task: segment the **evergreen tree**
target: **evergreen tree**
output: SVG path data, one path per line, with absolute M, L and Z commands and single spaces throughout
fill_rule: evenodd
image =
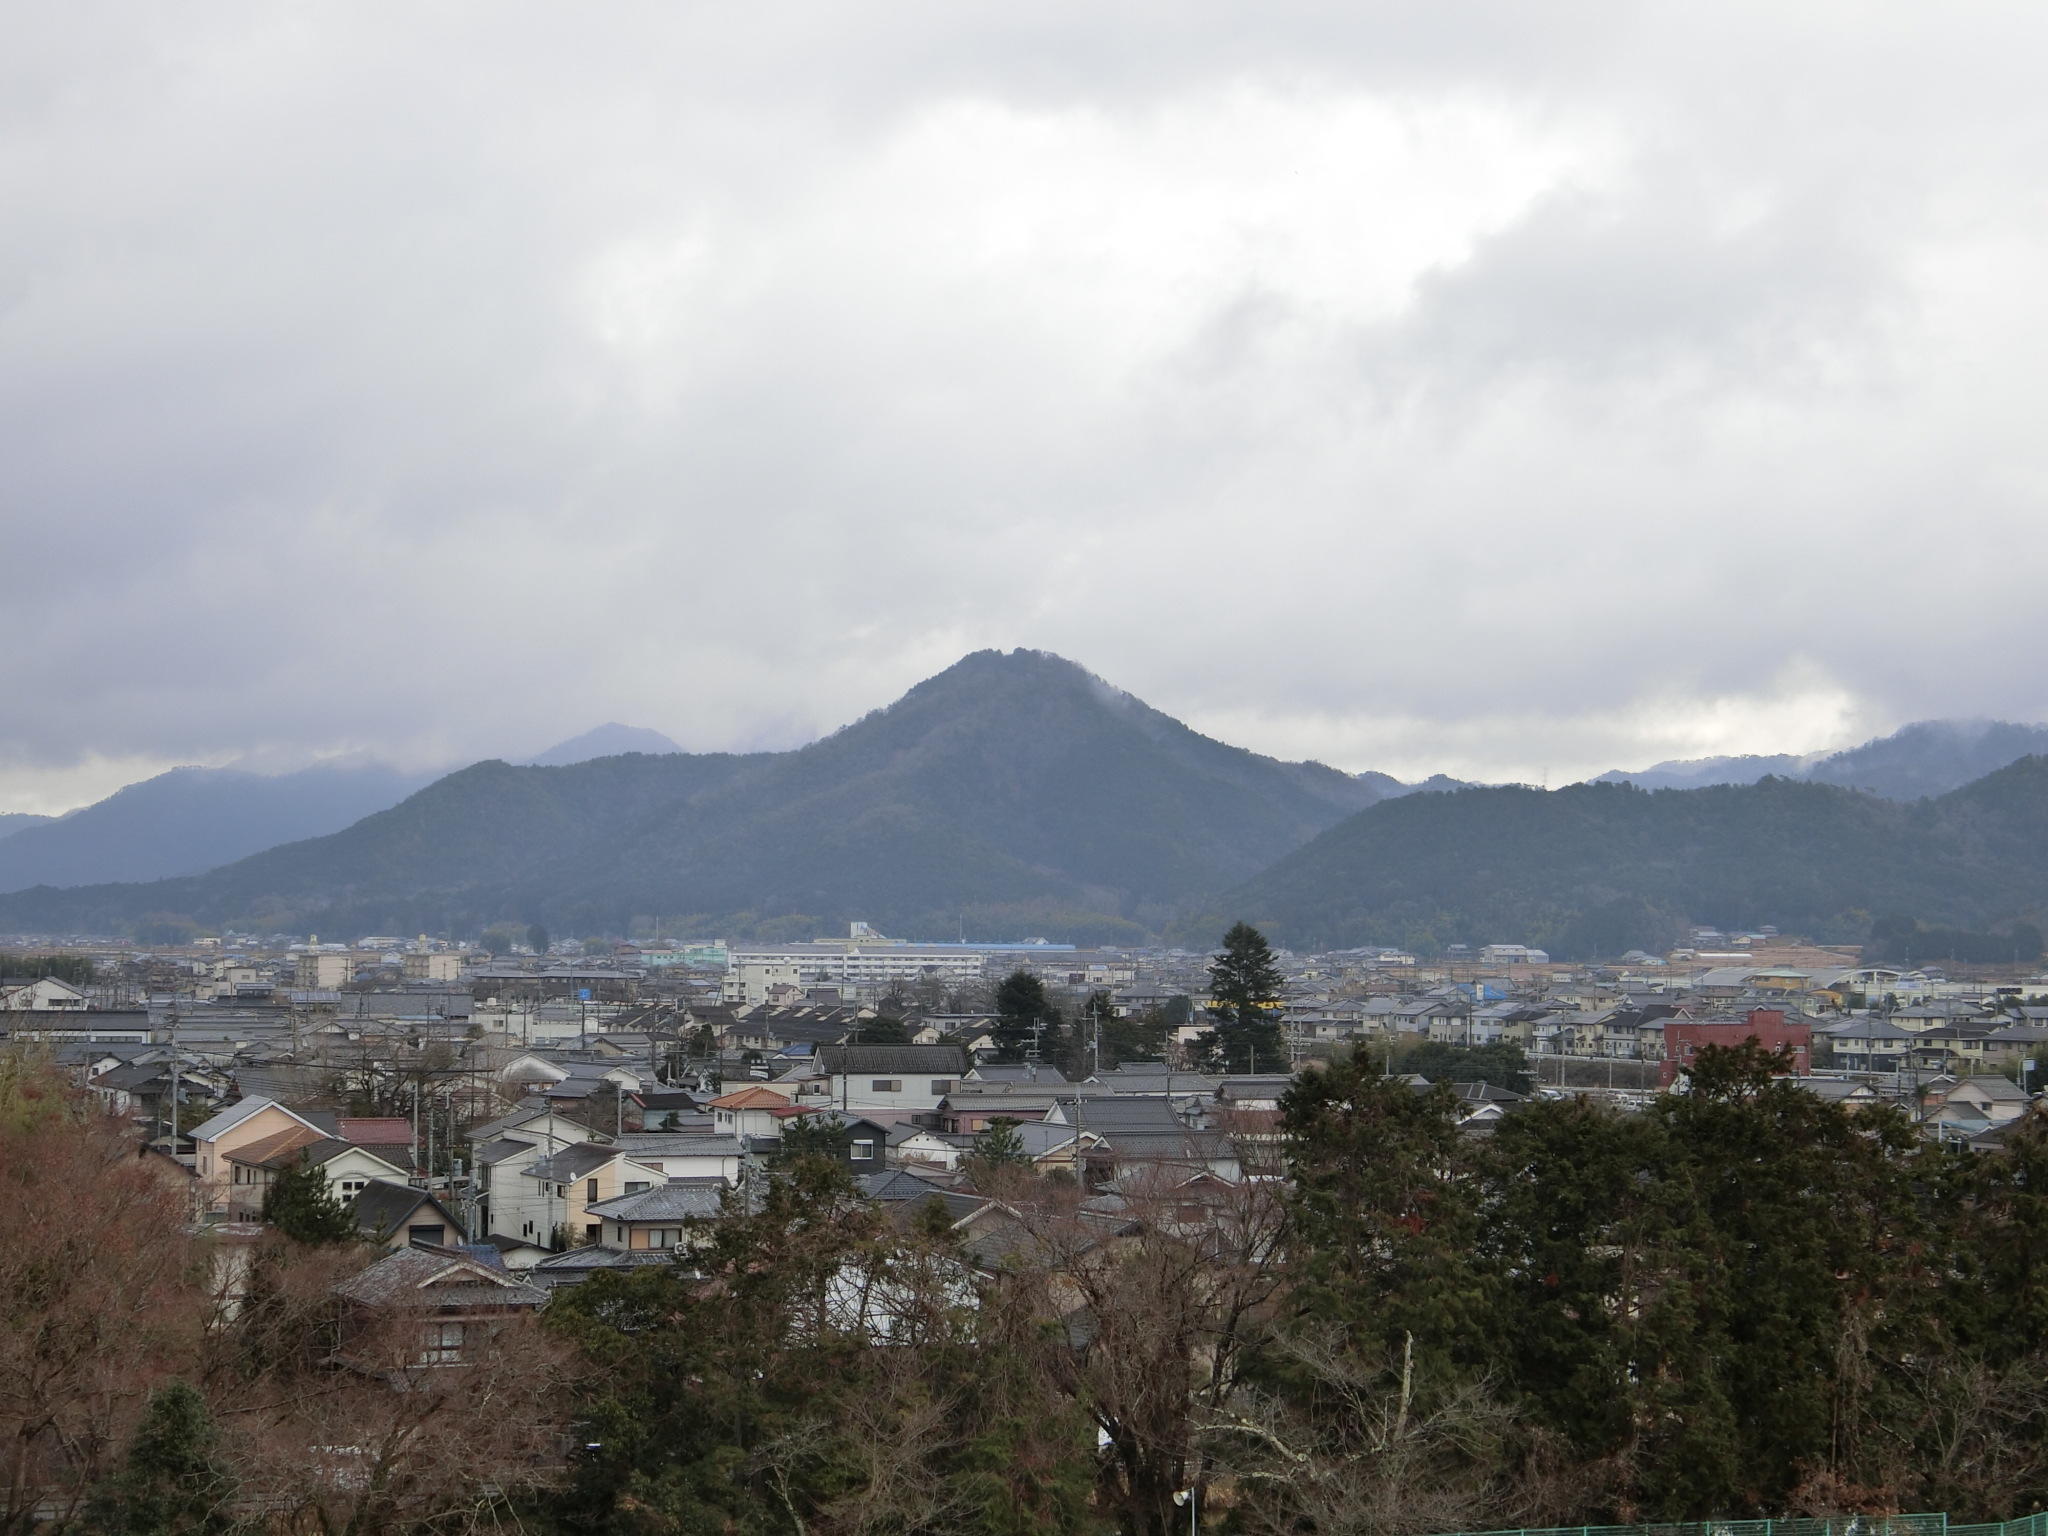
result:
M 1067 1049 L 1060 1065 L 1071 1079 L 1081 1080 L 1093 1073 L 1099 1060 L 1103 1066 L 1114 1066 L 1117 1060 L 1115 1042 L 1118 1023 L 1113 995 L 1108 989 L 1096 989 L 1077 1009 L 1071 1028 L 1067 1032 Z
M 1267 941 L 1257 929 L 1239 921 L 1225 935 L 1222 948 L 1209 968 L 1212 1028 L 1199 1039 L 1197 1049 L 1204 1065 L 1209 1071 L 1249 1073 L 1289 1071 L 1290 1062 L 1277 1018 L 1284 980 Z
M 355 1240 L 361 1235 L 352 1214 L 338 1201 L 322 1169 L 300 1159 L 278 1173 L 265 1193 L 262 1209 L 263 1220 L 294 1241 L 309 1244 L 339 1243 Z
M 885 1011 L 873 1019 L 864 1021 L 857 1025 L 852 1038 L 856 1044 L 911 1044 L 910 1032 L 903 1018 Z
M 1330 1068 L 1299 1075 L 1280 1101 L 1290 1152 L 1297 1308 L 1302 1316 L 1343 1328 L 1366 1360 L 1398 1360 L 1410 1351 L 1425 1384 L 1448 1383 L 1461 1368 L 1483 1372 L 1491 1354 L 1492 1293 L 1478 1255 L 1482 1190 L 1471 1175 L 1476 1149 L 1457 1128 L 1455 1100 L 1442 1084 L 1422 1094 L 1360 1052 Z
M 187 1382 L 175 1381 L 152 1394 L 121 1469 L 89 1504 L 84 1525 L 97 1536 L 214 1536 L 234 1528 L 230 1508 L 235 1493 L 234 1482 L 217 1457 L 217 1434 L 201 1394 Z
M 550 948 L 550 937 L 546 928 L 537 922 L 528 926 L 526 933 L 527 943 L 537 956 L 546 956 Z
M 963 1168 L 976 1188 L 984 1188 L 993 1180 L 998 1180 L 1009 1170 L 1029 1167 L 1030 1160 L 1017 1129 L 1017 1121 L 999 1116 L 975 1136 L 971 1149 L 963 1160 Z
M 1663 1414 L 1685 1406 L 1700 1442 L 1685 1449 L 1695 1467 L 1717 1462 L 1722 1446 L 1710 1429 L 1726 1420 L 1726 1404 L 1700 1401 L 1712 1380 L 1712 1339 L 1703 1337 L 1692 1280 L 1696 1256 L 1689 1247 L 1689 1206 L 1668 1127 L 1656 1115 L 1623 1114 L 1577 1099 L 1537 1103 L 1500 1121 L 1482 1153 L 1487 1219 L 1480 1247 L 1497 1292 L 1488 1332 L 1498 1342 L 1500 1371 L 1523 1393 L 1526 1410 L 1544 1430 L 1562 1434 L 1590 1460 L 1609 1456 L 1641 1467 L 1650 1462 Z
M 1736 1049 L 1704 1048 L 1689 1070 L 1689 1092 L 1657 1101 L 1673 1148 L 1665 1185 L 1681 1203 L 1669 1351 L 1682 1365 L 1659 1370 L 1653 1423 L 1638 1476 L 1646 1513 L 1782 1511 L 1817 1469 L 1828 1468 L 1839 1483 L 1872 1485 L 1893 1475 L 1901 1377 L 1879 1363 L 1940 1355 L 1945 1304 L 1929 1302 L 1948 1262 L 1932 1263 L 1922 1217 L 1922 1144 L 1904 1115 L 1885 1108 L 1846 1113 L 1790 1078 L 1790 1052 L 1764 1052 L 1752 1042 Z
M 1020 968 L 1004 979 L 997 988 L 995 998 L 996 1023 L 993 1032 L 997 1048 L 995 1059 L 1000 1062 L 1024 1061 L 1035 1043 L 1042 1059 L 1056 1059 L 1061 1045 L 1061 1015 L 1047 996 L 1042 982 L 1033 974 Z
M 780 1144 L 775 1160 L 779 1164 L 787 1164 L 799 1159 L 815 1158 L 834 1163 L 843 1162 L 851 1141 L 846 1122 L 836 1113 L 827 1112 L 795 1116 L 785 1121 L 781 1127 Z
M 1113 1068 L 1127 1061 L 1162 1059 L 1171 1030 L 1164 1009 L 1150 1008 L 1119 1017 L 1105 1014 L 1102 1021 L 1100 1040 L 1102 1064 L 1106 1068 Z

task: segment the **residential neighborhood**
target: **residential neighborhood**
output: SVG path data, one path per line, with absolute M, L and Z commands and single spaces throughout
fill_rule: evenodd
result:
M 762 950 L 704 940 L 649 961 L 645 951 L 492 953 L 425 940 L 365 949 L 255 939 L 181 948 L 81 945 L 33 963 L 67 974 L 1 976 L 0 1057 L 49 1074 L 149 1173 L 148 1187 L 206 1263 L 217 1315 L 234 1331 L 267 1316 L 280 1275 L 302 1272 L 325 1342 L 317 1369 L 394 1393 L 468 1372 L 526 1393 L 556 1392 L 551 1375 L 516 1361 L 563 1331 L 587 1330 L 644 1287 L 678 1287 L 662 1307 L 729 1308 L 814 1242 L 812 1307 L 780 1325 L 885 1351 L 930 1336 L 940 1315 L 968 1315 L 985 1334 L 1014 1306 L 1061 1332 L 1078 1370 L 1115 1372 L 1149 1273 L 1170 1287 L 1146 1304 L 1196 1308 L 1202 1329 L 1249 1329 L 1270 1296 L 1307 1286 L 1318 1102 L 1379 1094 L 1387 1128 L 1411 1113 L 1444 1129 L 1433 1180 L 1499 1179 L 1491 1148 L 1521 1144 L 1525 1126 L 1681 1126 L 1693 1094 L 1724 1095 L 1732 1071 L 1846 1127 L 1890 1125 L 1927 1155 L 1962 1157 L 1988 1189 L 2048 1136 L 2039 1056 L 2048 1032 L 2048 977 L 1981 967 L 1907 969 L 1759 933 L 1744 952 L 1637 954 L 1628 965 L 1566 964 L 1510 943 L 1429 959 L 1382 949 L 1289 954 L 1240 923 L 1217 952 L 1012 945 L 969 950 L 895 944 L 866 925 L 784 956 L 763 995 L 734 974 L 769 963 Z M 567 1432 L 561 1395 L 525 1429 Z M 1184 1467 L 1195 1420 L 1182 1417 L 1169 1434 Z M 323 1473 L 316 1497 L 332 1502 L 354 1486 Z M 528 1468 L 567 1466 L 525 1441 Z M 1089 1393 L 1114 1394 L 1116 1377 L 1089 1375 Z

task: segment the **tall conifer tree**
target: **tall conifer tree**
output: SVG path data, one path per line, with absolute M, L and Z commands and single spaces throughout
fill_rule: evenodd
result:
M 1221 950 L 1209 968 L 1212 1028 L 1199 1039 L 1198 1050 L 1210 1071 L 1250 1073 L 1286 1072 L 1290 1063 L 1278 1021 L 1284 979 L 1267 940 L 1258 930 L 1240 920 L 1226 933 Z

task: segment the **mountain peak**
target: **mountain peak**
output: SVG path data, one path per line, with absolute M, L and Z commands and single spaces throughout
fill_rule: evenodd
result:
M 608 722 L 559 743 L 528 759 L 527 765 L 557 767 L 570 765 L 592 759 L 635 752 L 656 755 L 676 754 L 684 751 L 679 745 L 661 733 L 650 729 Z
M 913 694 L 923 689 L 958 682 L 984 683 L 996 679 L 1071 682 L 1084 681 L 1109 686 L 1081 665 L 1049 651 L 1025 648 L 1006 650 L 991 648 L 968 653 L 959 660 L 911 690 Z

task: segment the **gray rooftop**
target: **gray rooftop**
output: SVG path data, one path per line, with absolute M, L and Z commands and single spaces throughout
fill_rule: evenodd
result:
M 592 1217 L 623 1222 L 678 1221 L 716 1217 L 722 1212 L 727 1187 L 722 1179 L 710 1178 L 677 1180 L 588 1205 L 587 1210 Z

